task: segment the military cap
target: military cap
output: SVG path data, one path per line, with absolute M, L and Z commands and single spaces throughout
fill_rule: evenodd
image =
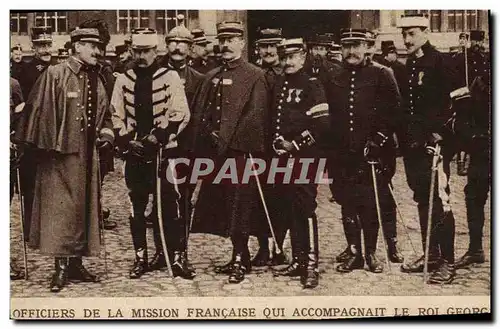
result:
M 381 42 L 381 50 L 383 54 L 387 54 L 391 52 L 397 52 L 397 49 L 395 45 L 393 40 L 385 40 Z
M 467 40 L 469 39 L 469 35 L 465 32 L 461 32 L 459 35 L 459 39 L 464 38 L 468 39 Z
M 183 42 L 189 43 L 189 44 L 193 43 L 193 36 L 189 30 L 183 25 L 180 25 L 170 30 L 170 32 L 166 35 L 165 40 L 166 44 L 172 41 Z
M 470 37 L 471 41 L 484 41 L 485 37 L 485 32 L 480 30 L 474 30 L 470 31 Z
M 58 57 L 61 58 L 67 58 L 69 57 L 69 53 L 68 49 L 63 48 L 59 48 L 58 51 Z
M 191 32 L 191 33 L 193 37 L 193 41 L 192 41 L 194 44 L 204 46 L 202 45 L 207 45 L 209 42 L 206 37 L 204 30 L 200 29 L 193 29 Z
M 21 51 L 22 51 L 22 46 L 19 44 L 17 44 L 11 48 L 11 52 L 16 50 Z
M 115 49 L 115 53 L 117 56 L 121 55 L 121 54 L 126 52 L 128 49 L 128 45 L 124 44 L 120 44 L 122 45 L 117 45 Z
M 242 23 L 238 21 L 226 21 L 219 23 L 217 26 L 217 36 L 218 40 L 219 38 L 230 37 L 243 36 L 244 31 Z
M 374 45 L 376 43 L 377 33 L 374 31 L 367 30 L 366 37 L 367 41 L 370 45 Z
M 333 42 L 333 38 L 326 34 L 317 34 L 306 43 L 310 46 L 331 46 L 331 45 Z
M 341 47 L 342 49 L 341 45 L 333 43 L 328 52 L 331 54 L 341 54 Z
M 279 44 L 278 45 L 278 52 L 279 56 L 285 56 L 291 54 L 300 52 L 305 50 L 304 42 L 302 38 L 294 38 L 292 39 L 283 39 L 281 43 Z
M 341 29 L 341 43 L 343 43 L 355 41 L 367 41 L 367 29 L 362 28 L 356 29 L 351 28 Z
M 415 14 L 413 15 L 405 15 L 401 16 L 399 23 L 398 28 L 412 28 L 414 27 L 429 28 L 429 18 L 422 14 Z
M 282 35 L 282 30 L 280 29 L 267 28 L 259 31 L 259 39 L 255 40 L 257 45 L 264 44 L 271 44 L 271 45 L 280 43 L 283 40 Z
M 48 26 L 40 26 L 36 27 L 31 28 L 31 36 L 32 42 L 45 42 L 45 43 L 54 41 L 53 40 L 52 35 L 52 27 Z
M 82 42 L 102 43 L 102 40 L 100 38 L 99 31 L 95 28 L 77 28 L 71 32 L 70 35 L 71 41 L 72 43 L 81 41 Z
M 132 34 L 131 41 L 132 41 L 131 46 L 134 49 L 146 49 L 153 48 L 158 46 L 158 39 L 156 30 L 149 28 L 141 28 L 132 30 Z

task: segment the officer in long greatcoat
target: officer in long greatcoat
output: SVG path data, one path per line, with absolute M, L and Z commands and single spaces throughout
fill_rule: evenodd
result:
M 449 183 L 450 171 L 450 162 L 454 152 L 453 143 L 445 126 L 451 117 L 450 104 L 450 94 L 453 90 L 457 71 L 451 66 L 444 56 L 429 43 L 429 19 L 421 15 L 408 15 L 401 18 L 400 23 L 404 42 L 409 54 L 406 64 L 408 75 L 408 84 L 402 89 L 404 117 L 400 126 L 404 128 L 400 136 L 400 141 L 408 184 L 414 193 L 414 199 L 417 204 L 421 229 L 422 246 L 425 252 L 428 217 L 432 164 L 436 144 L 441 145 L 441 152 L 437 170 L 433 201 L 432 226 L 430 234 L 429 257 L 428 269 L 433 272 L 428 283 L 451 283 L 455 277 L 454 258 L 455 221 L 451 207 Z M 407 273 L 423 272 L 425 259 L 423 256 L 411 263 L 402 265 L 401 270 Z
M 96 282 L 98 278 L 86 270 L 82 263 L 82 256 L 98 256 L 100 251 L 100 240 L 99 229 L 100 211 L 99 206 L 100 188 L 98 170 L 99 159 L 97 149 L 112 148 L 114 137 L 106 93 L 103 83 L 98 77 L 97 58 L 97 45 L 101 43 L 97 29 L 82 28 L 73 31 L 70 36 L 76 53 L 67 62 L 51 66 L 42 74 L 33 87 L 16 130 L 15 140 L 22 144 L 28 144 L 38 150 L 38 161 L 29 244 L 35 248 L 39 248 L 41 253 L 55 257 L 55 271 L 50 286 L 51 292 L 58 292 L 66 285 L 67 280 L 91 282 Z
M 171 259 L 173 275 L 188 279 L 192 279 L 196 273 L 188 266 L 186 251 L 186 235 L 185 222 L 180 216 L 179 201 L 180 197 L 176 186 L 167 180 L 168 161 L 161 161 L 159 165 L 157 156 L 162 148 L 170 149 L 177 146 L 176 136 L 188 125 L 190 114 L 186 97 L 181 79 L 176 71 L 160 67 L 156 59 L 158 39 L 156 31 L 151 29 L 135 29 L 132 34 L 132 47 L 136 64 L 135 68 L 117 76 L 111 102 L 111 109 L 113 113 L 113 125 L 117 135 L 118 148 L 125 154 L 125 179 L 133 209 L 133 216 L 129 219 L 135 255 L 135 261 L 129 273 L 130 279 L 138 279 L 149 270 L 146 231 L 146 223 L 144 214 L 150 194 L 154 194 L 157 201 L 161 202 L 162 214 L 158 216 L 153 228 L 156 239 L 156 252 L 154 258 L 154 271 L 166 266 L 166 256 Z M 162 239 L 160 227 L 162 224 L 169 255 L 165 255 L 163 245 L 157 241 Z M 157 192 L 160 187 L 160 196 Z
M 207 73 L 205 78 L 195 97 L 192 146 L 196 156 L 214 156 L 223 164 L 226 159 L 235 159 L 235 161 L 246 161 L 250 155 L 257 157 L 265 151 L 265 128 L 268 123 L 267 115 L 268 103 L 268 90 L 264 72 L 254 65 L 249 63 L 242 58 L 242 52 L 244 45 L 242 22 L 222 22 L 217 26 L 218 38 L 224 63 L 222 66 Z M 251 268 L 248 246 L 249 236 L 255 224 L 250 215 L 259 199 L 255 181 L 250 180 L 249 184 L 213 184 L 208 180 L 204 180 L 201 187 L 194 215 L 192 232 L 209 233 L 231 238 L 233 246 L 233 256 L 228 264 L 214 269 L 220 273 L 229 273 L 229 283 L 240 283 Z
M 290 158 L 297 162 L 301 159 L 306 158 L 314 160 L 309 169 L 318 167 L 320 154 L 318 150 L 319 140 L 326 137 L 326 133 L 329 129 L 329 117 L 328 106 L 323 87 L 318 78 L 309 76 L 303 68 L 306 57 L 304 42 L 301 38 L 284 40 L 279 46 L 279 53 L 284 66 L 284 75 L 279 77 L 274 86 L 272 95 L 271 128 L 270 134 L 274 153 L 273 157 L 287 163 Z M 272 199 L 272 214 L 273 222 L 278 228 L 278 232 L 287 232 L 278 227 L 282 223 L 290 227 L 293 259 L 288 267 L 274 272 L 274 276 L 300 276 L 301 282 L 304 288 L 313 288 L 317 286 L 319 280 L 318 259 L 318 226 L 315 211 L 317 206 L 316 199 L 318 182 L 311 178 L 308 184 L 296 184 L 278 181 L 274 185 Z
M 395 80 L 387 69 L 369 64 L 366 57 L 368 42 L 366 29 L 346 29 L 342 31 L 341 40 L 344 61 L 341 72 L 333 76 L 325 89 L 329 97 L 333 157 L 330 159 L 333 166 L 330 176 L 333 180 L 334 197 L 342 208 L 342 219 L 349 247 L 336 270 L 340 272 L 350 272 L 356 269 L 362 269 L 365 262 L 371 272 L 379 273 L 383 271 L 383 266 L 375 256 L 379 226 L 377 216 L 371 165 L 376 167 L 378 192 L 382 209 L 391 197 L 388 187 L 392 168 L 389 164 L 394 161 L 394 148 L 391 137 L 394 127 L 394 120 L 397 115 L 400 104 L 400 95 Z M 363 230 L 365 249 L 365 257 L 363 258 L 361 247 L 361 230 Z

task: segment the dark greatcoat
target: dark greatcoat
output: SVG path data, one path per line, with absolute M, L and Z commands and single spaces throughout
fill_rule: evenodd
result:
M 35 248 L 39 248 L 42 253 L 55 256 L 95 256 L 99 254 L 100 245 L 99 226 L 99 199 L 100 189 L 98 169 L 99 157 L 94 145 L 91 167 L 88 167 L 87 136 L 91 131 L 87 129 L 87 115 L 89 92 L 89 83 L 88 74 L 82 70 L 82 64 L 71 56 L 67 62 L 50 67 L 43 73 L 34 86 L 23 112 L 14 138 L 17 142 L 30 144 L 40 151 L 36 180 L 32 219 L 30 233 L 30 245 Z M 103 139 L 113 142 L 113 134 L 106 90 L 101 80 L 97 78 L 97 102 L 95 127 L 91 127 Z M 86 194 L 86 188 L 91 192 Z
M 240 58 L 209 72 L 195 95 L 191 147 L 196 156 L 215 156 L 221 159 L 232 157 L 243 160 L 250 152 L 255 158 L 265 151 L 267 113 L 269 104 L 267 82 L 263 71 L 254 65 L 245 61 Z M 234 232 L 248 234 L 259 224 L 251 221 L 251 213 L 259 199 L 255 181 L 250 180 L 250 184 L 241 185 L 217 184 L 211 184 L 208 180 L 202 183 L 193 219 L 192 233 L 209 233 L 226 237 Z M 207 111 L 213 111 L 216 104 L 220 106 L 220 123 L 218 127 L 210 126 L 206 117 Z M 215 130 L 220 137 L 218 144 L 210 146 L 210 133 Z

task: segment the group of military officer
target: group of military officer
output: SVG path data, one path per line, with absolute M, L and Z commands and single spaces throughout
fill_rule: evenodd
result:
M 479 72 L 475 63 L 486 58 L 481 49 L 472 48 L 466 81 L 461 81 L 457 66 L 429 43 L 429 20 L 419 14 L 401 18 L 402 36 L 409 55 L 405 66 L 397 60 L 397 49 L 392 41 L 382 41 L 382 58 L 374 58 L 376 35 L 365 29 L 342 29 L 339 45 L 332 44 L 329 34 L 308 42 L 310 53 L 302 37 L 283 39 L 280 29 L 263 29 L 257 42 L 260 68 L 241 57 L 245 44 L 242 22 L 223 22 L 217 25 L 218 50 L 221 56 L 218 66 L 207 58 L 207 40 L 202 30 L 189 31 L 182 24 L 166 34 L 167 55 L 160 59 L 157 55 L 157 32 L 151 29 L 134 29 L 129 44 L 117 47 L 120 62 L 111 78 L 106 78 L 113 70 L 88 58 L 85 47 L 96 48 L 90 58 L 102 56 L 102 46 L 108 42 L 102 24 L 84 24 L 71 33 L 72 56 L 47 73 L 32 86 L 23 109 L 11 104 L 12 112 L 21 117 L 14 130 L 22 161 L 32 151 L 45 169 L 70 160 L 42 156 L 39 149 L 67 153 L 59 140 L 52 140 L 44 125 L 54 123 L 39 118 L 38 96 L 58 87 L 77 102 L 61 117 L 76 115 L 86 132 L 85 121 L 100 134 L 86 133 L 84 138 L 95 138 L 98 154 L 114 146 L 118 156 L 125 160 L 125 180 L 133 208 L 130 223 L 135 259 L 128 277 L 136 280 L 149 271 L 167 268 L 172 275 L 192 279 L 196 272 L 189 263 L 187 252 L 189 233 L 210 233 L 230 238 L 234 248 L 228 264 L 215 267 L 215 272 L 228 274 L 230 283 L 241 283 L 252 267 L 286 264 L 282 243 L 290 229 L 292 258 L 287 266 L 273 271 L 276 276 L 299 276 L 304 289 L 319 285 L 318 257 L 317 186 L 315 182 L 297 185 L 264 183 L 255 179 L 246 184 L 214 184 L 208 179 L 202 180 L 194 209 L 191 202 L 195 184 L 167 180 L 166 175 L 186 175 L 192 168 L 168 165 L 177 158 L 213 157 L 220 168 L 227 159 L 245 160 L 277 158 L 285 163 L 290 159 L 327 157 L 332 199 L 340 205 L 347 247 L 336 259 L 340 273 L 366 268 L 380 274 L 385 266 L 376 257 L 379 228 L 388 262 L 403 263 L 403 258 L 397 248 L 396 208 L 391 181 L 396 169 L 396 141 L 403 158 L 408 182 L 418 206 L 424 256 L 400 267 L 404 273 L 424 272 L 425 260 L 431 273 L 428 283 L 449 283 L 454 280 L 456 267 L 483 262 L 482 237 L 485 204 L 489 187 L 489 71 Z M 455 265 L 454 254 L 455 223 L 449 200 L 450 161 L 455 151 L 454 136 L 458 132 L 473 144 L 466 196 L 471 243 L 469 250 Z M 60 248 L 44 246 L 44 238 L 58 244 L 49 233 L 29 242 L 56 257 L 56 270 L 51 283 L 51 291 L 60 291 L 69 280 L 94 281 L 99 279 L 83 267 L 80 256 L 92 254 L 90 246 L 84 250 L 69 248 L 66 240 Z M 90 232 L 100 218 L 93 218 L 88 208 L 87 221 L 74 220 L 70 210 L 64 213 L 68 218 L 50 218 L 55 223 L 67 221 L 79 227 L 77 241 Z M 150 195 L 154 196 L 154 256 L 149 260 L 146 234 L 146 210 Z M 89 83 L 75 91 L 60 82 L 59 74 L 74 76 Z M 101 121 L 93 119 L 94 97 L 110 103 Z M 41 173 L 32 199 L 43 198 L 44 185 L 57 180 Z M 98 90 L 92 87 L 96 70 L 106 90 L 106 95 L 90 96 Z M 248 246 L 249 235 L 258 236 L 259 250 L 252 260 Z M 47 67 L 46 61 L 38 64 L 45 54 L 42 48 L 31 65 Z M 37 201 L 37 217 L 50 216 Z M 27 224 L 40 234 L 44 230 L 33 221 Z M 94 178 L 89 175 L 81 178 L 90 186 Z M 431 183 L 432 171 L 437 171 L 438 180 Z M 85 197 L 95 198 L 89 189 Z M 198 54 L 190 59 L 190 52 Z

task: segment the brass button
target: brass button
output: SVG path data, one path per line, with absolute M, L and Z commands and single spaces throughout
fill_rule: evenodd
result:
M 288 83 L 288 81 L 285 81 L 284 84 L 287 85 Z
M 350 112 L 350 116 L 353 116 L 353 112 Z
M 351 131 L 355 130 L 351 127 L 350 130 Z

